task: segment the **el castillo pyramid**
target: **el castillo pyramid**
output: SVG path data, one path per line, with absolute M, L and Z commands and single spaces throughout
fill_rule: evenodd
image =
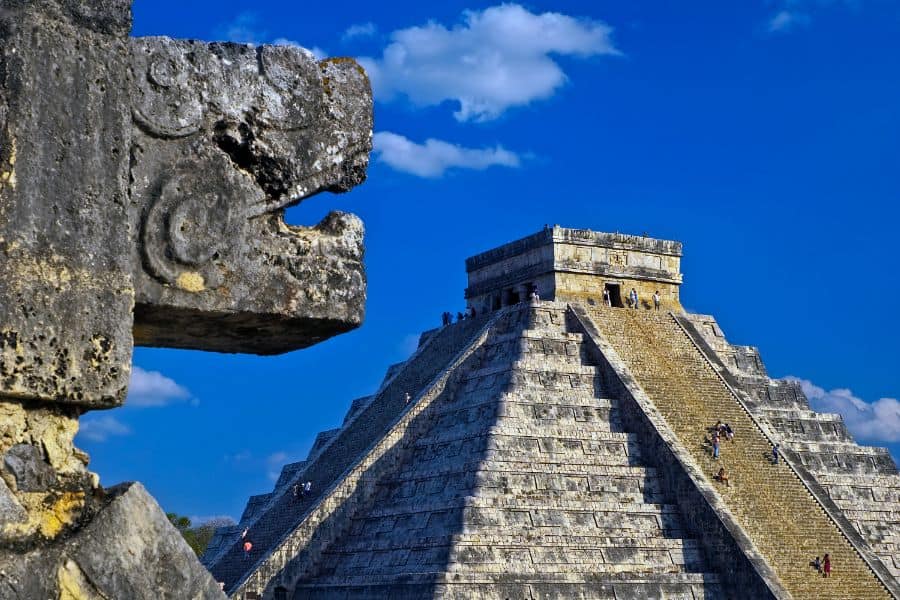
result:
M 486 598 L 531 599 L 754 598 L 862 599 L 900 597 L 900 476 L 887 450 L 854 444 L 839 415 L 815 413 L 796 382 L 769 379 L 756 348 L 729 344 L 712 316 L 685 313 L 679 302 L 681 243 L 650 238 L 553 227 L 467 259 L 467 300 L 478 316 L 423 333 L 417 350 L 406 362 L 390 367 L 378 391 L 354 401 L 341 427 L 320 434 L 306 461 L 285 466 L 272 492 L 250 498 L 239 524 L 219 530 L 202 560 L 232 599 Z M 709 429 L 719 420 L 733 427 L 735 439 L 721 441 L 719 460 L 712 458 Z M 824 579 L 809 563 L 828 552 L 832 574 Z M 312 482 L 310 493 L 297 498 L 295 484 Z M 723 465 L 730 479 L 728 487 L 713 478 Z M 638 293 L 639 306 L 628 306 L 632 288 Z M 780 461 L 773 465 L 772 448 L 779 443 Z

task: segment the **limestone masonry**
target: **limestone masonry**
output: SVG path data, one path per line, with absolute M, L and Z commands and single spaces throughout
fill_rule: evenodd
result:
M 678 290 L 682 280 L 680 272 L 681 243 L 638 236 L 554 227 L 466 259 L 469 284 L 465 294 L 469 305 L 482 312 L 514 304 L 529 297 L 536 290 L 541 298 L 578 301 L 602 301 L 604 289 L 609 290 L 612 306 L 626 306 L 629 292 L 633 289 L 638 293 L 640 304 L 646 308 L 652 307 L 652 295 L 657 291 L 668 308 L 679 308 Z
M 285 466 L 272 492 L 251 497 L 238 525 L 219 530 L 202 561 L 235 599 L 487 598 L 550 599 L 900 598 L 900 474 L 886 450 L 855 445 L 839 416 L 814 413 L 796 382 L 769 379 L 756 349 L 729 344 L 712 316 L 684 314 L 678 301 L 681 247 L 677 242 L 554 227 L 468 259 L 467 301 L 478 316 L 422 334 L 418 349 L 406 362 L 390 367 L 378 391 L 354 401 L 341 427 L 320 434 L 306 461 Z M 722 441 L 720 460 L 711 457 L 707 429 L 720 419 L 735 428 L 734 441 Z M 605 305 L 603 291 L 617 285 L 623 305 L 632 286 L 640 293 L 639 310 Z M 833 557 L 833 576 L 824 580 L 808 563 L 827 552 Z M 723 465 L 731 477 L 727 487 L 712 478 Z M 295 484 L 312 481 L 312 492 L 297 498 Z M 780 443 L 782 459 L 776 466 L 769 460 L 773 444 Z M 663 310 L 653 310 L 650 296 L 659 289 Z M 247 539 L 254 545 L 248 554 L 240 546 Z
M 126 396 L 134 344 L 268 355 L 305 347 L 359 326 L 364 314 L 363 226 L 357 217 L 334 211 L 315 227 L 286 226 L 282 210 L 322 191 L 344 192 L 364 181 L 372 135 L 372 95 L 367 75 L 353 59 L 316 60 L 303 48 L 131 37 L 131 0 L 0 0 L 0 598 L 123 598 L 221 598 L 221 592 L 150 497 L 137 485 L 104 490 L 87 468 L 88 457 L 72 444 L 84 411 L 120 406 Z

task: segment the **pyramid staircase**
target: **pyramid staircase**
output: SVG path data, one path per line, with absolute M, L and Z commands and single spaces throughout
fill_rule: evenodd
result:
M 757 419 L 767 427 L 772 437 L 794 452 L 800 461 L 878 557 L 894 579 L 900 579 L 900 474 L 889 452 L 885 448 L 862 446 L 855 443 L 840 415 L 813 412 L 799 382 L 791 379 L 770 379 L 756 348 L 729 344 L 712 315 L 683 315 L 678 318 L 686 322 L 686 330 L 705 351 Z
M 243 592 L 236 591 L 254 573 L 257 580 L 273 576 L 288 559 L 277 552 L 282 541 L 302 523 L 311 522 L 309 514 L 322 505 L 322 500 L 347 474 L 365 452 L 378 442 L 407 407 L 405 398 L 407 393 L 417 396 L 451 363 L 452 359 L 476 337 L 488 321 L 487 317 L 465 321 L 423 334 L 418 349 L 404 364 L 392 366 L 376 395 L 354 401 L 341 429 L 320 433 L 306 461 L 286 465 L 271 492 L 251 497 L 238 525 L 221 528 L 216 533 L 201 561 L 219 582 L 224 583 L 226 591 L 239 598 Z M 313 484 L 311 493 L 298 501 L 291 492 L 294 484 L 309 481 Z M 253 548 L 249 556 L 243 551 L 241 533 L 246 529 Z
M 860 550 L 852 545 L 791 467 L 782 462 L 776 466 L 770 463 L 772 444 L 729 388 L 725 384 L 673 315 L 666 313 L 604 308 L 590 308 L 586 313 L 593 324 L 619 356 L 625 369 L 633 376 L 709 481 L 720 466 L 725 466 L 731 478 L 731 487 L 718 486 L 718 492 L 727 508 L 777 575 L 781 585 L 795 598 L 831 598 L 840 599 L 889 598 L 890 594 Z M 709 435 L 708 428 L 719 420 L 730 423 L 736 432 L 735 440 L 722 442 L 720 459 L 716 461 L 704 441 Z M 832 556 L 833 571 L 830 579 L 820 578 L 808 564 L 812 558 L 827 552 Z
M 717 575 L 709 573 L 697 542 L 686 538 L 679 513 L 660 485 L 654 469 L 646 464 L 636 437 L 620 429 L 616 400 L 603 397 L 595 367 L 587 362 L 580 335 L 564 332 L 564 309 L 545 307 L 519 311 L 521 316 L 535 319 L 525 330 L 520 322 L 505 332 L 496 331 L 485 341 L 479 360 L 459 382 L 456 390 L 431 406 L 430 428 L 409 445 L 406 458 L 391 475 L 379 481 L 371 505 L 355 514 L 348 532 L 324 552 L 317 569 L 298 583 L 296 597 L 516 597 L 655 597 L 722 598 Z
M 566 305 L 543 303 L 501 310 L 447 368 L 346 475 L 319 500 L 320 506 L 285 537 L 268 559 L 277 568 L 255 563 L 229 591 L 233 598 L 250 598 L 266 589 L 266 598 L 659 598 L 700 599 L 729 597 L 698 542 L 691 537 L 682 516 L 638 437 L 622 428 L 619 400 L 606 394 L 579 333 L 566 332 Z

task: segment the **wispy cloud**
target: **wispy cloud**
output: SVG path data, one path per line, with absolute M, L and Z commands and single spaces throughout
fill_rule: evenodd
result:
M 132 431 L 129 427 L 114 417 L 109 415 L 99 415 L 89 414 L 80 420 L 78 436 L 85 439 L 95 442 L 105 442 L 111 437 L 117 437 L 130 435 Z
M 459 108 L 454 114 L 459 121 L 485 121 L 497 118 L 508 109 L 551 97 L 568 79 L 556 60 L 557 56 L 587 57 L 620 54 L 611 39 L 612 28 L 603 22 L 551 12 L 536 14 L 517 4 L 503 4 L 480 11 L 464 11 L 462 22 L 450 28 L 435 22 L 390 33 L 390 43 L 379 58 L 364 57 L 359 60 L 369 73 L 378 100 L 388 101 L 399 96 L 406 96 L 415 106 L 433 106 L 448 101 L 456 102 Z
M 268 38 L 268 32 L 261 27 L 258 15 L 252 12 L 244 12 L 239 14 L 231 21 L 219 27 L 216 32 L 218 36 L 227 41 L 257 44 Z
M 131 379 L 126 404 L 135 407 L 159 407 L 168 405 L 176 402 L 190 400 L 192 396 L 188 390 L 170 378 L 157 371 L 147 371 L 135 365 L 132 370 Z
M 770 33 L 785 33 L 801 26 L 807 26 L 810 21 L 809 16 L 803 13 L 789 10 L 781 10 L 771 17 L 768 23 L 767 30 Z
M 307 48 L 303 46 L 297 41 L 281 37 L 271 41 L 271 44 L 276 45 L 292 46 L 298 48 L 311 54 L 314 59 L 321 60 L 328 56 L 328 52 L 325 50 L 317 46 L 313 46 L 312 48 Z
M 771 34 L 786 34 L 809 26 L 815 13 L 821 9 L 831 6 L 841 6 L 852 9 L 858 9 L 861 0 L 776 0 L 774 4 L 776 8 L 776 12 L 770 16 L 766 23 L 766 31 Z
M 357 38 L 373 37 L 377 32 L 377 26 L 371 22 L 365 22 L 367 23 L 356 24 L 352 25 L 346 29 L 342 35 L 342 41 L 348 41 Z
M 491 148 L 468 148 L 437 139 L 428 139 L 421 145 L 401 135 L 390 132 L 379 132 L 374 135 L 374 152 L 378 159 L 396 170 L 427 178 L 439 178 L 449 169 L 466 169 L 483 170 L 493 166 L 518 167 L 521 162 L 518 155 L 499 146 Z
M 267 29 L 262 25 L 258 14 L 249 11 L 240 13 L 231 21 L 217 28 L 215 33 L 217 37 L 229 41 L 241 43 L 258 44 L 270 43 L 268 44 L 294 46 L 310 52 L 318 61 L 328 55 L 324 50 L 318 47 L 307 48 L 295 40 L 282 36 L 272 37 Z
M 881 398 L 873 402 L 867 402 L 854 395 L 850 389 L 840 388 L 827 391 L 806 379 L 790 376 L 784 379 L 799 382 L 813 409 L 819 412 L 837 413 L 842 416 L 849 430 L 855 438 L 861 441 L 880 442 L 900 442 L 900 401 L 894 398 Z

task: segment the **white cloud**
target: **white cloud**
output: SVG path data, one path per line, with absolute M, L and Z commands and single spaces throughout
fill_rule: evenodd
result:
M 374 152 L 379 160 L 397 170 L 421 177 L 434 178 L 441 177 L 447 169 L 456 168 L 482 170 L 495 166 L 518 167 L 521 163 L 518 155 L 499 146 L 491 148 L 467 148 L 436 139 L 427 139 L 424 144 L 418 144 L 401 135 L 390 132 L 377 132 L 374 136 Z
M 459 110 L 453 114 L 460 121 L 487 121 L 498 117 L 507 109 L 550 97 L 567 81 L 566 75 L 553 57 L 564 55 L 582 58 L 600 55 L 620 55 L 611 39 L 612 28 L 602 22 L 550 12 L 535 14 L 517 4 L 504 4 L 479 11 L 464 11 L 462 23 L 450 28 L 434 22 L 392 32 L 391 41 L 379 58 L 364 57 L 359 60 L 368 71 L 378 98 L 386 101 L 402 95 L 418 106 L 433 106 L 448 100 L 458 102 Z
M 303 46 L 297 41 L 281 37 L 271 41 L 271 44 L 276 45 L 282 45 L 296 47 L 307 52 L 312 55 L 313 59 L 320 60 L 327 57 L 328 55 L 327 51 L 317 46 L 313 46 L 312 48 L 307 48 Z
M 192 399 L 190 392 L 170 378 L 157 371 L 147 371 L 135 365 L 132 370 L 131 379 L 126 404 L 130 406 L 145 407 L 154 407 L 165 406 L 174 402 Z
M 778 10 L 768 20 L 766 24 L 767 33 L 778 34 L 788 33 L 809 26 L 812 21 L 812 15 L 822 9 L 829 7 L 842 7 L 857 10 L 861 4 L 860 0 L 778 0 L 774 3 Z
M 856 397 L 850 389 L 840 388 L 827 391 L 808 380 L 791 376 L 784 379 L 799 382 L 804 393 L 809 399 L 813 410 L 841 414 L 850 432 L 859 440 L 879 442 L 900 442 L 900 401 L 894 398 L 882 398 L 870 403 Z
M 789 10 L 781 10 L 771 17 L 768 23 L 767 29 L 769 33 L 785 33 L 790 31 L 799 26 L 807 26 L 810 21 L 809 16 L 803 13 Z
M 114 417 L 109 415 L 95 416 L 89 415 L 80 420 L 78 435 L 83 438 L 95 442 L 104 442 L 111 437 L 116 436 L 125 436 L 131 434 L 131 429 L 126 425 Z
M 270 38 L 269 32 L 260 26 L 258 15 L 252 12 L 245 12 L 240 14 L 233 20 L 225 25 L 218 28 L 216 35 L 227 41 L 242 43 L 257 44 L 269 43 L 275 45 L 282 45 L 295 46 L 309 52 L 319 61 L 328 54 L 320 47 L 306 48 L 295 40 L 285 37 Z
M 219 28 L 217 34 L 227 41 L 242 43 L 258 44 L 267 37 L 267 32 L 259 27 L 259 20 L 257 14 L 250 12 L 245 12 L 240 14 L 227 24 Z
M 346 29 L 342 35 L 342 41 L 347 41 L 355 38 L 368 37 L 374 36 L 377 32 L 377 26 L 371 22 L 367 22 L 365 23 L 352 25 Z

